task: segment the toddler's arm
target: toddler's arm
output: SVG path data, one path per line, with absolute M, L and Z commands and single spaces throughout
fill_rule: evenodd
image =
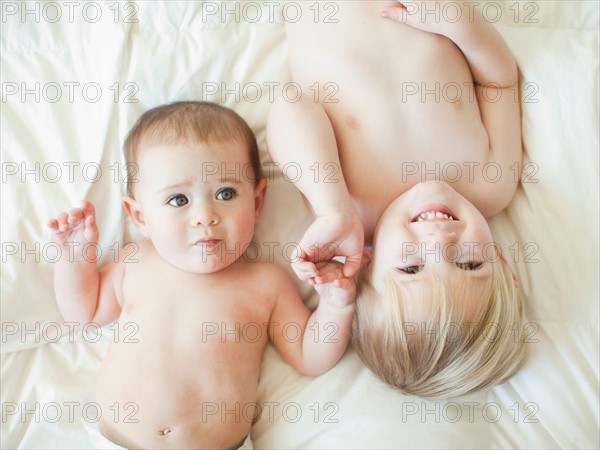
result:
M 271 316 L 269 334 L 274 345 L 286 361 L 302 374 L 314 376 L 320 375 L 334 366 L 343 354 L 349 342 L 354 310 L 354 303 L 356 292 L 354 279 L 343 278 L 341 264 L 334 261 L 319 265 L 323 279 L 335 280 L 314 285 L 320 296 L 319 306 L 312 314 L 302 302 L 293 281 L 283 273 L 279 277 L 278 289 L 280 293 Z
M 503 209 L 513 197 L 517 185 L 514 167 L 521 168 L 522 152 L 520 118 L 520 105 L 518 93 L 518 71 L 516 62 L 500 33 L 484 17 L 481 10 L 471 2 L 444 1 L 436 2 L 437 10 L 433 8 L 435 2 L 423 1 L 398 1 L 397 5 L 389 6 L 382 9 L 381 15 L 428 32 L 440 34 L 452 40 L 461 50 L 469 65 L 475 86 L 475 91 L 483 125 L 487 133 L 489 142 L 489 161 L 499 164 L 503 174 L 500 180 L 488 189 L 481 191 L 482 195 L 494 197 L 500 195 L 500 198 L 488 198 L 487 203 L 495 206 L 489 211 L 485 211 L 485 215 L 489 216 Z M 442 13 L 450 5 L 454 8 L 460 8 L 460 19 L 456 21 L 448 21 Z M 475 181 L 483 186 L 486 180 L 480 179 Z M 424 14 L 424 10 L 441 12 Z
M 320 275 L 316 263 L 320 261 L 327 261 L 336 256 L 344 256 L 346 260 L 343 269 L 343 276 L 352 277 L 359 268 L 363 250 L 364 232 L 346 185 L 341 169 L 337 146 L 332 126 L 322 106 L 303 96 L 299 101 L 292 103 L 279 98 L 270 109 L 267 131 L 268 150 L 273 160 L 283 166 L 291 162 L 300 168 L 300 175 L 294 183 L 309 202 L 316 218 L 299 243 L 303 253 L 299 262 L 293 264 L 294 269 L 300 278 L 306 279 L 306 274 L 316 277 Z M 314 174 L 323 172 L 330 167 L 337 171 L 333 179 L 314 180 Z
M 444 35 L 453 41 L 462 51 L 470 66 L 475 83 L 483 86 L 494 82 L 501 88 L 511 88 L 518 80 L 518 75 L 516 63 L 509 49 L 498 31 L 484 18 L 481 10 L 472 2 L 465 2 L 450 0 L 433 2 L 417 1 L 406 1 L 398 0 L 396 5 L 384 7 L 381 12 L 382 16 L 428 32 Z M 454 9 L 460 9 L 460 15 L 450 21 L 443 12 L 447 10 L 450 5 L 454 14 Z
M 61 248 L 61 258 L 57 263 L 55 268 L 54 283 L 57 302 L 64 319 L 82 324 L 96 322 L 102 325 L 108 323 L 116 318 L 120 312 L 120 308 L 115 287 L 117 282 L 123 280 L 123 270 L 118 263 L 112 263 L 99 272 L 97 268 L 97 249 L 99 235 L 96 223 L 94 206 L 89 201 L 82 201 L 82 208 L 74 208 L 68 213 L 62 212 L 57 219 L 51 219 L 47 225 L 55 232 L 54 240 Z

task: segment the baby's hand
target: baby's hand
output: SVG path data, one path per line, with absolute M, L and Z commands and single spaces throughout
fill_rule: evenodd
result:
M 83 259 L 95 259 L 96 246 L 94 245 L 83 253 L 84 247 L 89 243 L 97 244 L 99 237 L 98 229 L 95 218 L 95 209 L 91 202 L 83 200 L 81 208 L 73 208 L 69 213 L 63 212 L 59 215 L 57 219 L 50 219 L 47 224 L 55 233 L 53 237 L 55 242 L 61 246 L 63 251 L 62 255 L 73 255 L 74 261 L 79 261 Z
M 465 23 L 472 22 L 475 12 L 472 6 L 468 7 L 461 2 L 452 0 L 448 1 L 411 1 L 397 0 L 397 5 L 383 7 L 380 12 L 381 16 L 387 18 L 406 24 L 418 29 L 432 33 L 440 34 L 450 38 L 456 34 Z
M 342 264 L 336 261 L 318 263 L 317 266 L 321 275 L 308 282 L 312 284 L 322 300 L 328 301 L 331 305 L 342 308 L 353 304 L 356 296 L 356 277 L 344 278 Z
M 356 214 L 333 214 L 317 217 L 305 233 L 299 244 L 301 251 L 298 260 L 291 265 L 300 279 L 307 280 L 318 277 L 322 275 L 317 263 L 330 261 L 336 256 L 341 256 L 346 259 L 342 269 L 343 277 L 348 278 L 353 276 L 359 269 L 363 251 L 364 233 L 362 225 Z

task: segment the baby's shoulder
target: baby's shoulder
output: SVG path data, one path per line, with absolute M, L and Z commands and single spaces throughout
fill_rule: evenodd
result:
M 281 293 L 292 289 L 296 289 L 294 280 L 288 272 L 278 265 L 274 263 L 261 261 L 257 262 L 247 263 L 244 269 L 244 281 L 243 285 L 247 287 L 249 291 L 259 292 L 263 295 L 269 295 L 273 293 Z M 236 277 L 238 286 L 241 277 Z
M 255 262 L 247 263 L 247 272 L 252 276 L 260 276 L 256 279 L 267 281 L 274 283 L 282 282 L 291 279 L 289 274 L 282 268 L 278 265 L 271 262 L 257 261 Z
M 130 269 L 138 267 L 139 263 L 151 261 L 157 254 L 153 244 L 150 240 L 142 240 L 138 241 L 134 241 L 123 244 L 118 251 L 118 257 L 115 258 L 115 262 L 121 263 L 125 268 Z
M 149 252 L 155 252 L 155 249 L 153 244 L 151 240 L 147 239 L 143 240 L 137 241 L 133 241 L 125 245 L 124 248 L 129 246 L 134 248 L 138 251 L 146 253 Z

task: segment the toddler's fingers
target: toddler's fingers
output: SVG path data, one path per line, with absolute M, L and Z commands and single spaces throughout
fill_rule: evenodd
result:
M 339 269 L 342 267 L 342 263 L 338 261 L 334 260 L 331 260 L 327 261 L 323 261 L 316 263 L 316 266 L 320 273 L 326 273 L 335 270 Z
M 56 231 L 58 230 L 58 221 L 55 219 L 49 219 L 47 222 L 47 226 L 52 229 Z
M 351 278 L 357 273 L 360 268 L 362 256 L 362 252 L 361 254 L 354 256 L 347 257 L 342 270 L 344 278 Z
M 339 263 L 333 262 L 321 268 L 321 272 L 319 276 L 315 277 L 316 284 L 322 284 L 331 282 L 339 278 L 343 278 L 342 267 Z
M 309 278 L 312 278 L 319 275 L 319 271 L 315 264 L 309 261 L 300 261 L 292 264 L 292 267 L 297 276 L 301 279 L 305 280 Z
M 339 273 L 338 271 L 334 272 L 329 272 L 328 274 L 322 275 L 318 277 L 315 277 L 315 284 L 324 284 L 333 282 L 333 281 L 338 279 L 343 276 L 340 269 Z

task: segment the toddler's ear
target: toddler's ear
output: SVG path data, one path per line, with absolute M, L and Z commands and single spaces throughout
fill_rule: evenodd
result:
M 368 266 L 371 262 L 372 258 L 372 250 L 368 249 L 363 249 L 361 264 L 361 268 L 362 267 Z
M 134 224 L 137 226 L 144 237 L 148 237 L 145 228 L 145 223 L 143 213 L 140 205 L 133 197 L 125 196 L 123 199 L 123 205 L 126 211 L 131 218 Z
M 511 272 L 514 284 L 517 289 L 520 287 L 520 282 L 516 274 L 508 264 L 506 260 L 503 255 L 499 252 L 499 258 L 501 262 L 501 264 L 504 264 Z
M 499 244 L 498 243 L 494 243 L 494 247 L 501 263 L 502 264 L 506 266 L 510 271 L 512 275 L 513 282 L 517 290 L 520 286 L 520 282 L 516 274 L 508 264 L 506 260 L 503 255 L 502 250 Z

